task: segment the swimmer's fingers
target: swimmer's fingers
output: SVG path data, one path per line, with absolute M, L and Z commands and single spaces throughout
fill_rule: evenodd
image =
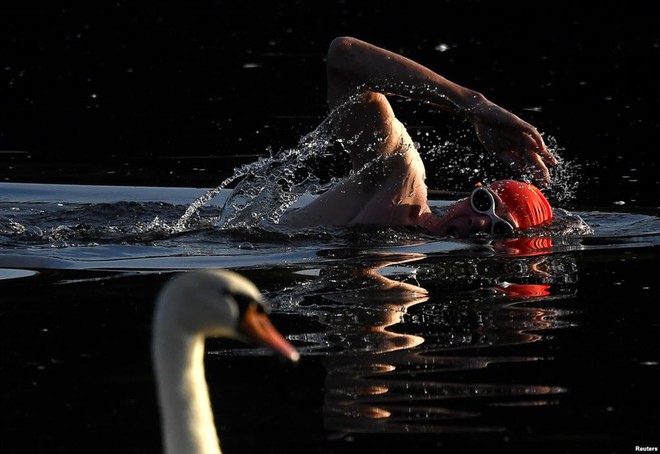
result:
M 524 158 L 525 162 L 523 172 L 527 172 L 531 173 L 536 183 L 542 187 L 547 187 L 551 181 L 551 177 L 547 167 L 538 153 L 525 153 Z
M 511 144 L 511 146 L 501 148 L 497 155 L 498 159 L 508 166 L 515 169 L 518 172 L 524 175 L 530 175 L 536 184 L 542 187 L 547 187 L 551 181 L 551 177 L 548 169 L 542 158 L 536 151 L 536 146 L 530 146 L 529 140 L 532 140 L 525 135 L 528 139 L 523 139 L 516 145 Z
M 481 117 L 476 117 L 474 124 L 477 135 L 485 148 L 495 153 L 500 161 L 519 172 L 531 175 L 540 186 L 547 186 L 550 182 L 550 174 L 544 160 L 549 160 L 548 164 L 552 166 L 556 163 L 554 156 L 547 150 L 540 135 L 531 125 L 521 123 L 521 121 L 510 115 L 504 118 L 512 121 L 496 124 L 481 121 Z
M 520 173 L 524 175 L 531 175 L 535 183 L 541 187 L 547 187 L 551 181 L 551 177 L 548 168 L 543 162 L 538 154 L 534 153 L 524 153 L 520 155 L 517 155 L 510 152 L 500 154 L 500 160 Z
M 523 139 L 525 152 L 523 154 L 523 171 L 531 173 L 535 181 L 542 186 L 548 186 L 551 180 L 550 174 L 546 164 L 554 167 L 557 163 L 555 158 L 545 147 L 539 135 L 538 138 L 541 142 L 539 148 L 539 142 L 527 133 L 523 133 Z
M 558 161 L 552 152 L 548 150 L 540 134 L 534 129 L 530 130 L 524 131 L 523 135 L 527 144 L 527 146 L 533 150 L 540 156 L 544 163 L 553 167 L 558 165 Z

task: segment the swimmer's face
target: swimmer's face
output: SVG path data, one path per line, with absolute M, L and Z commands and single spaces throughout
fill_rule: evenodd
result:
M 479 233 L 487 233 L 491 231 L 491 220 L 488 215 L 476 212 L 472 207 L 469 198 L 457 202 L 449 207 L 447 213 L 438 219 L 433 228 L 434 233 L 445 236 L 466 237 Z M 510 214 L 497 195 L 493 193 L 495 200 L 495 211 L 497 215 L 507 221 L 516 228 L 519 227 Z

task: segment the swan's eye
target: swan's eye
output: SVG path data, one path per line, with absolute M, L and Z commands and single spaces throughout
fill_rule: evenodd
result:
M 242 313 L 251 303 L 253 303 L 255 299 L 247 295 L 238 293 L 230 293 L 231 296 L 236 302 L 239 307 L 239 309 Z
M 227 289 L 224 293 L 225 296 L 230 298 L 234 300 L 238 307 L 241 318 L 252 305 L 258 313 L 268 313 L 269 309 L 263 302 L 255 300 L 253 296 L 241 293 L 233 293 Z

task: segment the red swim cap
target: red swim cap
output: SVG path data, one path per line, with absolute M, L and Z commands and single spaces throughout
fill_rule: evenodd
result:
M 498 195 L 519 229 L 524 229 L 541 225 L 551 220 L 553 216 L 551 207 L 548 201 L 537 187 L 528 183 L 511 180 L 500 180 L 493 182 L 490 186 L 491 190 Z

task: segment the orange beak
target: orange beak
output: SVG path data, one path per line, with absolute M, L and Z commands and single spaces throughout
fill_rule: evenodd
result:
M 272 324 L 265 313 L 258 310 L 256 304 L 250 304 L 247 309 L 240 326 L 242 332 L 247 335 L 250 339 L 256 343 L 274 350 L 293 362 L 297 362 L 300 356 L 296 349 L 280 334 Z

